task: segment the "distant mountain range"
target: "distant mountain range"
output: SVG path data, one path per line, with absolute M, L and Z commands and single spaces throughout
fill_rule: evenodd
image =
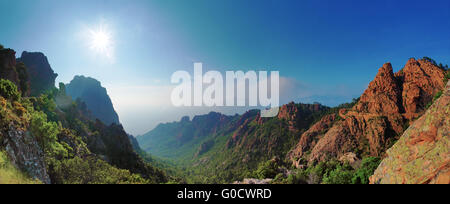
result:
M 449 76 L 448 68 L 440 65 L 430 58 L 416 59 L 411 58 L 399 72 L 394 73 L 390 63 L 384 64 L 361 97 L 350 103 L 331 108 L 316 104 L 300 104 L 290 103 L 281 107 L 277 118 L 260 118 L 258 111 L 250 111 L 242 115 L 228 116 L 213 112 L 207 115 L 197 116 L 191 120 L 186 117 L 178 122 L 161 124 L 148 133 L 136 138 L 144 150 L 156 156 L 172 159 L 191 171 L 187 174 L 192 177 L 199 176 L 193 182 L 230 182 L 258 176 L 262 179 L 269 178 L 282 183 L 296 181 L 302 183 L 328 183 L 339 182 L 368 183 L 369 179 L 378 164 L 379 159 L 386 157 L 386 150 L 396 143 L 408 127 L 427 110 L 444 88 Z M 449 152 L 450 148 L 446 141 L 449 136 L 444 134 L 444 145 L 438 147 L 440 152 Z M 337 178 L 330 178 L 330 172 L 336 172 Z M 275 172 L 269 176 L 261 172 Z M 339 180 L 338 178 L 345 175 L 349 178 Z M 443 164 L 448 171 L 448 161 Z M 440 103 L 447 108 L 448 103 Z M 345 163 L 352 166 L 345 167 Z
M 391 63 L 384 64 L 362 95 L 347 103 L 332 108 L 319 104 L 298 104 L 293 102 L 281 106 L 277 117 L 261 118 L 259 110 L 250 110 L 241 115 L 226 115 L 215 112 L 190 118 L 186 116 L 177 122 L 161 124 L 148 133 L 135 138 L 125 132 L 106 90 L 98 80 L 78 75 L 68 84 L 60 84 L 59 88 L 54 87 L 56 75 L 43 53 L 23 52 L 21 57 L 16 59 L 14 50 L 0 46 L 0 173 L 0 181 L 12 181 L 17 183 L 246 183 L 302 184 L 331 183 L 345 184 L 390 183 L 450 183 L 450 146 L 449 133 L 450 87 L 448 66 L 444 66 L 427 57 L 420 59 L 411 58 L 401 70 L 394 74 Z

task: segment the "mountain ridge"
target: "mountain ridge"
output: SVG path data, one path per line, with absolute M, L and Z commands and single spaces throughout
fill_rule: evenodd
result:
M 299 170 L 303 173 L 313 171 L 321 165 L 331 165 L 330 168 L 339 168 L 343 167 L 335 164 L 350 162 L 353 166 L 350 174 L 356 173 L 354 182 L 366 183 L 379 159 L 384 157 L 386 150 L 396 142 L 411 123 L 426 111 L 433 98 L 444 86 L 444 79 L 447 71 L 429 58 L 409 59 L 403 68 L 395 74 L 390 63 L 386 63 L 379 69 L 377 74 L 362 95 L 351 103 L 332 108 L 324 107 L 319 104 L 301 104 L 289 103 L 280 107 L 279 115 L 274 118 L 261 118 L 257 111 L 249 111 L 241 115 L 235 116 L 219 129 L 213 128 L 207 130 L 202 140 L 189 144 L 189 148 L 174 149 L 173 151 L 181 151 L 182 165 L 186 168 L 190 168 L 189 176 L 202 175 L 196 182 L 212 183 L 217 182 L 230 182 L 258 175 L 259 168 L 267 172 L 268 165 L 281 165 L 278 169 L 286 169 L 285 173 L 279 172 L 285 177 L 292 176 L 290 172 Z M 184 118 L 179 122 L 162 124 L 152 136 L 157 138 L 157 134 L 165 134 L 160 138 L 184 138 L 179 136 L 193 134 L 188 129 L 183 132 L 183 123 L 189 122 L 189 118 Z M 144 135 L 137 138 L 143 149 L 154 153 L 159 148 L 171 149 L 166 146 L 159 146 L 155 145 L 147 150 Z M 165 133 L 161 127 L 166 125 L 181 130 L 177 133 Z M 323 182 L 330 182 L 322 171 L 318 180 L 324 179 Z M 319 181 L 311 180 L 307 183 L 314 183 Z M 359 167 L 362 159 L 363 167 Z M 274 172 L 280 171 L 275 167 Z M 282 162 L 286 157 L 286 163 Z M 271 174 L 272 178 L 277 174 Z M 172 159 L 177 158 L 172 155 Z
M 65 85 L 66 90 L 67 94 L 71 96 L 74 101 L 79 100 L 83 101 L 91 112 L 94 117 L 99 119 L 103 122 L 108 125 L 114 124 L 120 124 L 119 117 L 115 110 L 111 100 L 107 92 L 106 88 L 102 87 L 100 82 L 94 78 L 77 75 L 72 79 L 70 83 Z
M 41 53 L 33 53 L 25 52 L 21 59 L 27 63 L 16 62 L 14 50 L 0 47 L 0 100 L 0 152 L 7 157 L 11 164 L 33 180 L 38 180 L 43 183 L 145 183 L 165 183 L 169 179 L 163 171 L 144 161 L 142 157 L 134 150 L 128 135 L 120 124 L 107 125 L 100 121 L 92 118 L 91 111 L 82 101 L 75 101 L 68 95 L 64 84 L 60 84 L 59 88 L 54 87 L 54 80 L 56 76 L 50 66 L 46 57 Z M 32 78 L 36 81 L 31 83 L 28 66 L 32 67 L 38 74 Z M 30 89 L 35 93 L 29 93 Z M 37 87 L 32 86 L 38 83 Z
M 360 157 L 364 155 L 382 157 L 385 151 L 403 132 L 406 126 L 415 118 L 421 115 L 426 109 L 426 104 L 430 103 L 434 95 L 445 86 L 443 82 L 445 71 L 427 59 L 421 59 L 417 60 L 410 58 L 404 68 L 394 74 L 391 63 L 384 64 L 379 70 L 375 78 L 369 85 L 358 102 L 354 107 L 339 110 L 339 116 L 341 119 L 336 122 L 322 134 L 322 138 L 313 147 L 304 149 L 304 143 L 299 143 L 296 148 L 289 154 L 294 163 L 298 163 L 298 158 L 305 156 L 309 164 L 325 160 L 330 156 L 339 158 L 345 154 L 351 152 L 355 153 Z M 312 151 L 307 155 L 304 153 L 308 151 Z
M 450 82 L 448 82 L 446 87 L 443 92 L 428 110 L 409 127 L 395 145 L 387 151 L 387 156 L 375 171 L 374 175 L 370 179 L 370 183 L 394 183 L 399 184 L 403 183 L 416 184 L 424 184 L 428 183 L 441 184 L 450 184 L 450 129 L 450 121 L 448 117 L 450 113 Z

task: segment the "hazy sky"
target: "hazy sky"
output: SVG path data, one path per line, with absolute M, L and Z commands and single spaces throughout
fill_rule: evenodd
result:
M 410 57 L 430 56 L 439 62 L 450 65 L 450 1 L 414 1 L 379 0 L 375 1 L 321 0 L 308 1 L 266 0 L 163 0 L 157 1 L 115 0 L 78 0 L 72 1 L 50 0 L 0 0 L 0 43 L 17 51 L 18 58 L 22 51 L 41 51 L 47 56 L 53 69 L 59 74 L 57 81 L 67 83 L 76 75 L 84 75 L 98 79 L 107 88 L 125 129 L 132 134 L 143 134 L 160 122 L 177 120 L 183 115 L 207 113 L 210 109 L 198 108 L 174 108 L 170 106 L 170 75 L 177 70 L 193 71 L 193 62 L 202 62 L 207 69 L 220 70 L 278 70 L 283 78 L 282 103 L 292 100 L 309 102 L 318 101 L 328 105 L 335 105 L 360 95 L 384 62 L 392 62 L 395 70 L 400 69 Z M 92 32 L 103 30 L 109 37 L 107 53 L 92 49 Z M 221 110 L 229 114 L 238 110 Z

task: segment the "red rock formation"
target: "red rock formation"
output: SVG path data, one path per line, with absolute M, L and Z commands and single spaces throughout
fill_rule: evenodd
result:
M 298 131 L 298 127 L 303 127 L 307 124 L 309 124 L 308 120 L 304 120 L 313 113 L 318 112 L 325 109 L 325 107 L 320 104 L 296 104 L 293 102 L 288 103 L 290 104 L 286 104 L 281 107 L 280 108 L 278 115 L 278 119 L 286 121 L 288 125 L 289 130 L 293 132 Z
M 315 146 L 316 145 L 318 140 L 322 138 L 324 134 L 333 124 L 336 119 L 336 115 L 335 114 L 331 114 L 324 117 L 319 121 L 312 126 L 308 131 L 304 132 L 301 136 L 300 141 L 294 150 L 289 153 L 289 157 L 292 158 L 299 158 L 303 156 L 305 156 L 305 154 L 310 148 Z
M 387 151 L 387 156 L 382 162 L 370 179 L 370 183 L 411 183 L 416 184 L 431 183 L 450 184 L 450 121 L 449 117 L 450 111 L 450 83 L 448 83 L 446 90 L 440 98 L 431 106 L 427 112 L 413 123 L 394 146 Z
M 379 70 L 374 80 L 370 83 L 368 87 L 360 98 L 359 102 L 355 108 L 357 112 L 380 114 L 396 114 L 400 113 L 401 95 L 401 90 L 398 85 L 395 77 L 393 73 L 392 67 L 390 63 L 386 63 Z
M 410 120 L 416 118 L 423 113 L 425 106 L 431 101 L 433 97 L 438 91 L 443 89 L 445 85 L 442 79 L 444 78 L 445 72 L 437 67 L 437 66 L 426 60 L 421 59 L 417 60 L 411 58 L 400 72 L 396 73 L 396 77 L 399 81 L 403 82 L 402 91 L 403 89 L 402 97 L 403 101 L 403 105 L 405 113 L 404 117 Z
M 374 156 L 382 156 L 395 138 L 400 136 L 409 122 L 423 113 L 426 105 L 430 102 L 435 94 L 444 87 L 443 80 L 445 71 L 426 60 L 420 60 L 410 59 L 402 70 L 394 75 L 390 62 L 385 64 L 380 69 L 374 80 L 370 84 L 361 97 L 359 102 L 350 110 L 343 109 L 339 111 L 339 115 L 342 120 L 334 122 L 332 127 L 325 127 L 321 130 L 316 128 L 324 121 L 321 121 L 312 128 L 311 132 L 322 132 L 322 136 L 318 141 L 309 139 L 308 135 L 302 135 L 301 140 L 291 154 L 289 154 L 290 158 L 296 162 L 295 156 L 301 156 L 308 151 L 312 153 L 306 158 L 312 163 L 332 157 L 340 157 L 349 152 L 357 152 L 367 154 Z

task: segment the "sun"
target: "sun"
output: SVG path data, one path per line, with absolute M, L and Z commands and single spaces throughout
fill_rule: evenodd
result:
M 97 32 L 93 32 L 92 35 L 92 40 L 91 44 L 93 49 L 101 51 L 105 51 L 110 45 L 110 36 L 109 36 L 105 33 L 101 31 Z
M 111 34 L 104 26 L 100 26 L 97 30 L 89 30 L 89 45 L 90 49 L 94 51 L 97 55 L 102 55 L 108 58 L 113 58 L 114 49 L 114 45 Z

